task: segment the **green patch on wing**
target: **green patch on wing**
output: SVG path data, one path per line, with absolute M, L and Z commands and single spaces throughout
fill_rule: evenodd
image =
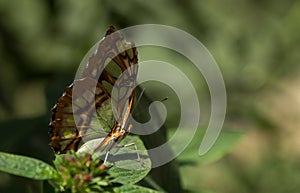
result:
M 106 136 L 113 126 L 115 120 L 112 112 L 110 100 L 105 100 L 101 105 L 100 107 L 96 109 L 96 114 L 95 112 L 91 119 L 90 126 L 87 130 L 84 136 L 82 136 L 83 142 L 83 144 L 92 140 L 98 139 Z
M 98 122 L 102 127 L 102 128 L 105 132 L 109 132 L 110 130 L 113 126 L 115 120 L 114 117 L 113 112 L 111 106 L 111 101 L 109 100 L 107 100 L 103 102 L 100 108 L 97 109 L 98 118 Z

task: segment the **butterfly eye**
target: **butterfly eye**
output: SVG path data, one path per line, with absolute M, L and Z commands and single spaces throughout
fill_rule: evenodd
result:
M 126 132 L 124 129 L 121 129 L 121 135 L 124 135 Z

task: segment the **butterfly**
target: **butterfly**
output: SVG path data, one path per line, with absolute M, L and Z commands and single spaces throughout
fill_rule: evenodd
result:
M 132 127 L 129 118 L 132 110 L 135 93 L 136 80 L 138 69 L 138 56 L 136 46 L 131 42 L 127 42 L 121 33 L 112 26 L 110 26 L 106 33 L 105 37 L 100 42 L 96 50 L 89 59 L 87 64 L 79 78 L 72 83 L 65 91 L 56 104 L 52 109 L 52 119 L 49 125 L 50 128 L 49 132 L 51 140 L 50 145 L 55 152 L 60 154 L 65 153 L 70 150 L 76 151 L 87 142 L 96 138 L 103 138 L 99 144 L 95 147 L 94 151 L 103 151 L 107 152 L 123 139 L 126 137 Z M 107 130 L 108 133 L 103 132 Z

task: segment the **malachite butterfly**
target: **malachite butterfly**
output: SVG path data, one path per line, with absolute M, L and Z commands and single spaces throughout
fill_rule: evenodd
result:
M 83 144 L 96 138 L 103 138 L 95 148 L 95 149 L 103 152 L 108 151 L 124 138 L 130 131 L 132 126 L 129 121 L 135 95 L 136 78 L 138 69 L 138 57 L 137 50 L 133 42 L 127 42 L 121 33 L 116 30 L 113 26 L 110 26 L 106 33 L 105 37 L 100 42 L 96 50 L 89 59 L 87 64 L 79 78 L 74 81 L 65 91 L 52 110 L 52 118 L 49 132 L 51 139 L 50 145 L 56 153 L 65 153 L 70 150 L 78 151 Z

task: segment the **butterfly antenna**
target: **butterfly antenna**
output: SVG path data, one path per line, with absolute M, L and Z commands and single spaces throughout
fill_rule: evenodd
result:
M 168 100 L 169 97 L 165 97 L 164 99 L 160 100 L 160 102 L 164 102 L 164 101 Z
M 134 107 L 133 110 L 134 110 L 137 105 L 140 101 L 143 94 L 145 90 L 145 89 L 144 87 L 139 97 L 138 98 L 137 102 Z M 140 111 L 135 114 L 135 116 L 139 116 L 139 115 L 147 110 L 148 109 L 144 109 Z M 166 97 L 160 100 L 158 101 L 163 102 L 169 99 L 169 97 Z
M 133 112 L 135 110 L 138 104 L 141 100 L 143 93 L 144 95 L 145 88 L 143 88 L 137 100 L 137 101 L 134 106 L 132 110 Z

